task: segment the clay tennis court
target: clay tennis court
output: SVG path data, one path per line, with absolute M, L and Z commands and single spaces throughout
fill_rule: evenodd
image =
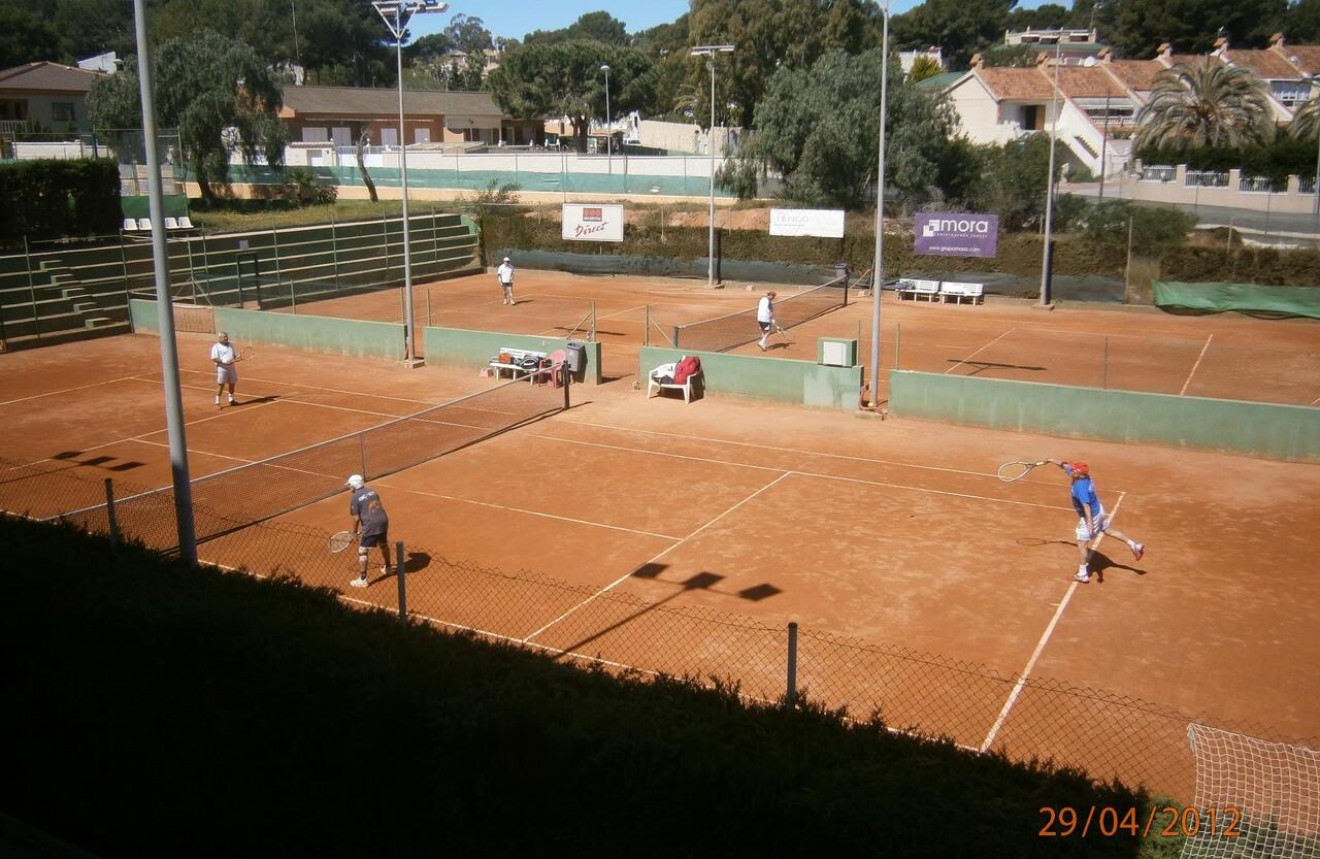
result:
M 719 638 L 691 617 L 780 631 L 791 621 L 822 637 L 903 648 L 1017 677 L 1045 678 L 1296 741 L 1320 737 L 1320 691 L 1308 681 L 1320 656 L 1314 620 L 1320 605 L 1309 519 L 1320 496 L 1320 469 L 1316 465 L 872 418 L 724 398 L 650 400 L 632 387 L 645 316 L 676 324 L 743 309 L 752 299 L 743 289 L 519 272 L 519 306 L 503 308 L 491 276 L 429 285 L 432 324 L 545 333 L 571 328 L 592 294 L 608 383 L 573 388 L 573 408 L 374 482 L 391 514 L 391 536 L 408 546 L 409 609 L 422 616 L 620 665 L 646 665 L 683 648 L 740 677 L 755 695 L 784 688 L 777 652 L 730 647 L 752 636 L 742 626 Z M 882 311 L 889 351 L 898 338 L 901 367 L 1087 384 L 1091 355 L 1064 360 L 1078 344 L 1109 338 L 1111 382 L 1130 378 L 1147 390 L 1310 403 L 1320 394 L 1320 348 L 1313 322 L 1176 317 L 1141 311 L 900 305 L 887 296 Z M 405 372 L 394 364 L 265 347 L 240 369 L 239 407 L 216 410 L 207 335 L 179 334 L 190 468 L 195 478 L 372 426 L 498 383 L 438 365 Z M 97 488 L 104 477 L 142 489 L 170 483 L 156 336 L 132 335 L 0 356 L 5 461 L 59 466 Z M 920 726 L 974 748 L 1009 741 L 1016 752 L 1080 760 L 1063 740 L 1032 740 L 1068 710 L 1038 708 L 1009 684 L 991 685 L 943 725 L 897 690 L 869 699 L 873 676 L 860 664 L 825 676 L 804 667 L 802 686 L 826 702 L 875 704 L 899 728 L 908 713 L 922 713 Z M 356 568 L 348 553 L 326 565 L 323 541 L 292 538 L 348 527 L 345 494 L 281 516 L 273 530 L 231 535 L 200 551 L 248 552 L 251 566 L 278 555 L 288 569 L 317 555 L 312 582 L 344 589 Z M 1047 457 L 1087 460 L 1116 526 L 1147 543 L 1142 562 L 1111 538 L 1099 543 L 1087 586 L 1070 581 L 1077 557 L 1065 480 L 1054 468 L 1007 485 L 995 477 L 1001 462 Z M 872 306 L 866 301 L 814 320 L 766 357 L 814 358 L 814 336 L 866 329 Z M 495 587 L 459 589 L 441 561 L 498 571 L 525 583 L 514 602 L 494 603 Z M 318 303 L 316 313 L 387 319 L 395 292 Z M 3 506 L 47 516 L 84 500 L 23 496 L 11 479 Z M 353 600 L 395 606 L 394 581 L 378 578 Z M 1190 801 L 1190 782 L 1153 785 Z M 1079 703 L 1074 730 L 1079 749 L 1089 728 Z M 1124 775 L 1154 780 L 1137 760 Z

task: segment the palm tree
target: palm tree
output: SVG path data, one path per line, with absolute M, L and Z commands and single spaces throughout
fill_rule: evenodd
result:
M 1303 140 L 1320 138 L 1320 97 L 1315 97 L 1306 103 L 1296 111 L 1293 121 L 1289 127 L 1289 132 L 1293 137 Z
M 1250 70 L 1203 59 L 1194 63 L 1180 63 L 1160 73 L 1155 80 L 1150 101 L 1138 112 L 1137 121 L 1140 127 L 1134 142 L 1135 149 L 1151 146 L 1171 146 L 1183 149 L 1191 147 L 1235 147 L 1257 143 L 1264 144 L 1273 140 L 1274 128 L 1266 84 Z

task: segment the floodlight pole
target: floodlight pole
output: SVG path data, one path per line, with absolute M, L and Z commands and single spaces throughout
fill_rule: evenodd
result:
M 142 108 L 144 143 L 147 168 L 154 276 L 158 309 L 163 388 L 176 520 L 176 532 L 180 556 L 190 564 L 196 565 L 197 554 L 185 426 L 182 404 L 179 368 L 163 213 L 163 188 L 156 136 L 152 66 L 147 33 L 146 0 L 134 0 L 135 33 L 139 65 L 139 88 Z
M 870 366 L 871 370 L 870 389 L 868 401 L 871 408 L 878 408 L 879 400 L 880 350 L 881 329 L 880 324 L 883 289 L 883 205 L 886 177 L 885 160 L 887 95 L 887 86 L 889 55 L 889 21 L 890 9 L 887 3 L 883 8 L 882 57 L 880 111 L 879 118 L 875 247 L 872 277 L 872 293 L 873 299 Z
M 398 81 L 398 102 L 399 124 L 404 278 L 405 329 L 404 334 L 405 346 L 404 365 L 411 367 L 421 366 L 422 361 L 416 357 L 411 264 L 405 117 L 404 106 L 404 85 L 402 59 L 402 41 L 412 18 L 416 13 L 443 12 L 448 9 L 448 3 L 435 0 L 373 0 L 372 4 L 395 39 Z
M 609 78 L 610 66 L 607 64 L 602 64 L 599 69 L 604 72 L 605 80 L 605 120 L 607 140 L 607 162 L 609 174 L 612 175 L 612 135 L 610 115 Z
M 1052 231 L 1052 217 L 1054 190 L 1055 153 L 1059 107 L 1059 66 L 1062 37 L 1062 29 L 1056 38 L 1052 105 L 1053 111 L 1050 130 L 1046 204 L 1044 228 L 1044 245 L 1039 306 L 1045 308 L 1052 307 L 1049 293 L 1052 271 L 1051 247 Z
M 709 234 L 708 286 L 713 287 L 715 283 L 715 205 L 714 201 L 715 179 L 715 58 L 718 53 L 734 53 L 735 45 L 707 45 L 694 47 L 690 52 L 690 56 L 706 56 L 711 76 L 711 111 L 709 139 L 710 159 L 709 214 L 708 218 Z

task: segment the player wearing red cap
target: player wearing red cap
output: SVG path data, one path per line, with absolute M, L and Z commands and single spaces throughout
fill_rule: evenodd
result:
M 1058 465 L 1071 479 L 1071 501 L 1079 517 L 1075 533 L 1078 542 L 1080 563 L 1074 579 L 1082 584 L 1090 581 L 1089 565 L 1090 542 L 1102 533 L 1125 542 L 1138 562 L 1144 555 L 1144 544 L 1134 540 L 1111 526 L 1108 515 L 1099 499 L 1092 480 L 1088 464 L 1080 461 L 1070 462 L 1050 459 L 1045 461 Z

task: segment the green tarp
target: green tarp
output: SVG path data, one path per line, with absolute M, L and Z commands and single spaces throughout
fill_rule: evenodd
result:
M 122 196 L 120 200 L 124 218 L 149 218 L 149 196 Z M 189 215 L 187 195 L 164 195 L 162 202 L 163 213 L 161 217 L 181 217 Z
M 1152 285 L 1155 305 L 1166 310 L 1208 313 L 1215 312 L 1236 311 L 1251 315 L 1276 318 L 1300 316 L 1320 318 L 1320 287 L 1302 286 L 1277 286 L 1216 282 L 1191 283 L 1153 281 Z

